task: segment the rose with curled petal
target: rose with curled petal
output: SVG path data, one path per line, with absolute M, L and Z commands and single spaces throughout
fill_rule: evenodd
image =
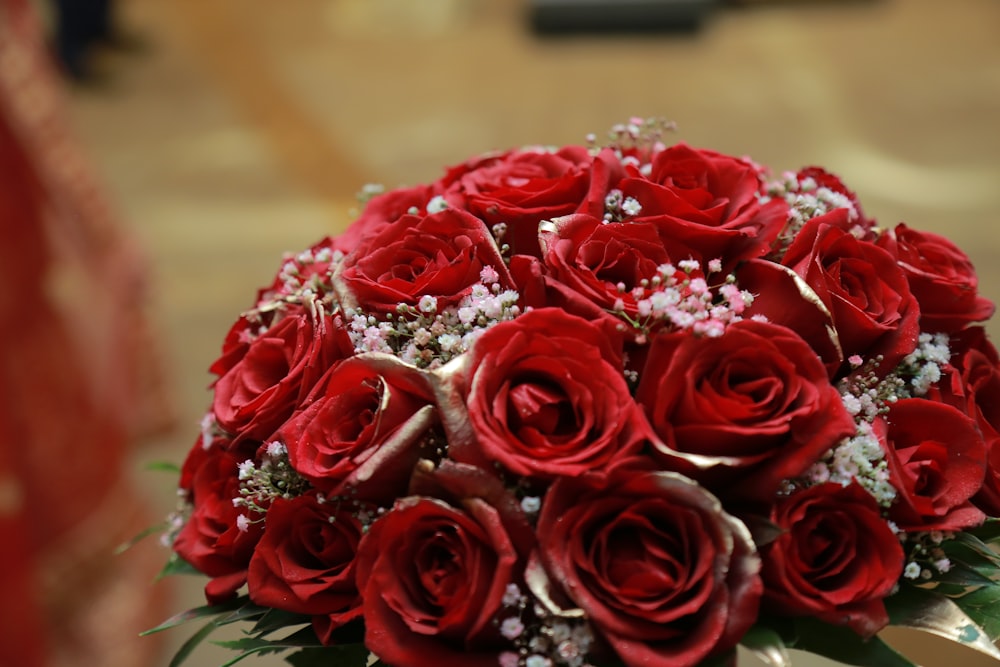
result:
M 989 319 L 995 310 L 994 304 L 979 294 L 975 269 L 966 255 L 952 241 L 933 233 L 914 230 L 901 223 L 893 229 L 882 234 L 876 242 L 894 256 L 908 279 L 910 289 L 920 306 L 920 331 L 953 333 L 971 324 Z
M 420 457 L 422 443 L 436 420 L 433 407 L 417 385 L 406 381 L 404 369 L 399 364 L 381 367 L 369 357 L 355 357 L 344 361 L 328 371 L 309 398 L 309 404 L 291 417 L 278 431 L 278 438 L 285 444 L 292 467 L 318 489 L 329 495 L 348 495 L 352 497 L 389 502 L 405 492 L 412 467 Z
M 556 308 L 540 308 L 486 330 L 473 346 L 466 375 L 468 419 L 473 428 L 478 452 L 514 474 L 544 480 L 606 467 L 614 461 L 637 451 L 646 437 L 645 427 L 623 375 L 621 335 L 611 326 L 577 317 Z M 467 453 L 453 446 L 451 457 L 464 460 Z
M 222 355 L 210 368 L 218 377 L 214 385 L 213 413 L 220 426 L 233 436 L 236 443 L 246 439 L 262 441 L 270 437 L 301 403 L 325 371 L 335 363 L 351 355 L 354 349 L 339 317 L 312 312 L 304 306 L 291 306 L 263 331 L 255 332 L 253 323 L 245 316 L 231 329 Z
M 387 664 L 403 667 L 495 667 L 500 652 L 511 645 L 499 635 L 497 626 L 504 607 L 503 598 L 508 584 L 518 579 L 524 564 L 506 530 L 501 512 L 480 498 L 466 498 L 457 506 L 429 497 L 412 496 L 402 499 L 371 525 L 361 542 L 357 559 L 357 580 L 362 593 L 366 647 Z
M 563 595 L 584 612 L 587 620 L 627 667 L 651 665 L 694 666 L 709 657 L 729 652 L 756 620 L 761 595 L 760 562 L 748 529 L 724 510 L 717 499 L 697 483 L 675 473 L 649 471 L 648 465 L 618 467 L 608 475 L 588 475 L 556 479 L 545 497 L 537 527 L 539 543 L 538 561 L 544 572 L 528 571 L 527 580 L 536 596 L 545 601 L 551 589 Z
M 648 222 L 607 222 L 586 214 L 577 214 L 553 220 L 542 227 L 539 235 L 543 249 L 544 283 L 550 299 L 556 300 L 568 310 L 582 316 L 616 318 L 611 312 L 619 305 L 629 317 L 639 318 L 637 299 L 632 291 L 659 275 L 658 267 L 691 258 L 692 252 L 687 247 L 664 239 L 655 225 Z M 688 277 L 700 277 L 700 271 Z
M 931 400 L 908 398 L 891 403 L 886 418 L 875 420 L 875 433 L 883 444 L 890 475 L 890 482 L 897 491 L 897 497 L 889 512 L 889 517 L 904 531 L 960 530 L 981 524 L 986 516 L 969 501 L 981 490 L 986 470 L 986 444 L 974 421 L 953 406 Z
M 883 357 L 883 369 L 890 370 L 916 347 L 919 330 L 920 307 L 910 290 L 908 280 L 892 255 L 875 244 L 855 238 L 851 233 L 847 209 L 840 208 L 809 220 L 799 232 L 781 261 L 796 272 L 822 300 L 832 317 L 844 358 L 857 354 L 864 358 Z
M 436 184 L 450 204 L 470 211 L 491 227 L 499 222 L 507 226 L 506 232 L 500 240 L 510 245 L 512 254 L 540 255 L 537 234 L 539 222 L 574 212 L 586 196 L 590 188 L 593 158 L 585 146 L 569 146 L 558 149 L 531 147 L 480 157 L 454 167 Z
M 843 438 L 855 434 L 854 418 L 845 410 L 839 392 L 830 384 L 826 368 L 806 342 L 788 328 L 771 323 L 745 320 L 729 325 L 722 337 L 699 337 L 686 333 L 659 334 L 653 338 L 635 395 L 655 433 L 653 455 L 661 466 L 698 478 L 717 494 L 769 501 L 785 479 L 797 477 Z
M 987 449 L 987 468 L 983 487 L 973 500 L 974 504 L 991 516 L 1000 516 L 1000 356 L 982 327 L 972 327 L 963 331 L 953 342 L 953 352 L 952 361 L 959 385 L 958 390 L 948 397 L 948 402 L 960 408 L 975 421 L 983 436 Z
M 327 638 L 333 630 L 361 616 L 361 598 L 355 582 L 355 555 L 363 532 L 361 524 L 355 516 L 356 507 L 332 502 L 320 503 L 315 492 L 289 499 L 276 499 L 268 508 L 265 529 L 249 563 L 247 577 L 249 595 L 254 604 L 317 617 L 315 624 Z
M 361 240 L 353 252 L 346 257 L 337 276 L 341 286 L 341 301 L 358 305 L 363 312 L 381 314 L 396 313 L 400 303 L 416 307 L 423 296 L 436 298 L 439 310 L 457 303 L 471 292 L 472 286 L 480 282 L 483 269 L 488 267 L 498 274 L 500 289 L 510 289 L 511 283 L 506 266 L 492 237 L 484 222 L 470 213 L 457 209 L 447 208 L 442 211 L 422 216 L 407 214 L 386 225 L 376 233 Z
M 239 516 L 248 514 L 246 509 L 234 506 L 233 499 L 240 497 L 239 464 L 244 461 L 223 448 L 213 448 L 206 452 L 192 452 L 199 462 L 193 472 L 187 497 L 193 506 L 191 514 L 173 542 L 173 549 L 183 560 L 211 578 L 205 589 L 206 597 L 210 604 L 218 604 L 233 596 L 246 581 L 247 568 L 261 534 L 261 524 L 249 521 L 241 531 Z
M 760 548 L 763 565 L 764 595 L 765 605 L 776 614 L 794 616 L 811 616 L 835 625 L 846 625 L 865 637 L 870 637 L 887 625 L 889 619 L 883 600 L 893 592 L 904 566 L 904 554 L 897 536 L 882 517 L 881 509 L 873 496 L 856 483 L 846 487 L 836 483 L 825 483 L 803 489 L 778 499 L 771 511 L 770 520 L 780 531 L 776 539 Z
M 680 142 L 654 154 L 647 174 L 634 167 L 627 167 L 627 176 L 610 188 L 620 190 L 623 199 L 632 198 L 640 208 L 633 215 L 625 208 L 623 212 L 628 220 L 648 222 L 656 225 L 665 239 L 691 248 L 700 262 L 720 258 L 727 270 L 738 260 L 762 256 L 767 252 L 785 223 L 788 207 L 782 200 L 761 201 L 763 184 L 756 166 L 747 161 L 708 150 L 696 149 Z M 593 200 L 587 213 L 603 218 L 605 202 Z
M 823 301 L 801 277 L 789 268 L 765 259 L 755 259 L 742 263 L 735 273 L 737 285 L 755 296 L 743 314 L 744 319 L 763 318 L 770 322 L 784 326 L 792 330 L 808 343 L 823 361 L 832 378 L 838 374 L 845 360 L 833 322 L 832 315 Z

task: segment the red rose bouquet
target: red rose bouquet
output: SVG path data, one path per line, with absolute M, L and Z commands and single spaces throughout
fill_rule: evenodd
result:
M 285 650 L 292 665 L 427 667 L 670 667 L 734 664 L 740 644 L 774 665 L 790 665 L 789 647 L 854 664 L 884 667 L 913 665 L 876 635 L 889 624 L 922 628 L 1000 657 L 1000 561 L 989 546 L 1000 529 L 1000 358 L 982 329 L 994 306 L 980 295 L 971 261 L 947 239 L 904 226 L 880 228 L 839 178 L 816 167 L 774 176 L 753 161 L 663 141 L 664 123 L 636 120 L 613 130 L 609 144 L 514 150 L 473 159 L 428 185 L 373 193 L 347 232 L 289 257 L 232 327 L 215 364 L 212 404 L 180 473 L 182 504 L 166 537 L 174 553 L 165 571 L 207 574 L 207 604 L 167 621 L 157 631 L 197 617 L 208 621 L 175 659 L 176 664 L 216 626 L 242 622 L 247 636 L 225 643 L 245 655 Z

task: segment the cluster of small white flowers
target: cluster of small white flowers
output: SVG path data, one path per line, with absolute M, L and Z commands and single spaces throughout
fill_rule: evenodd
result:
M 603 216 L 603 222 L 606 224 L 612 222 L 620 222 L 633 217 L 638 216 L 642 209 L 641 205 L 635 198 L 630 196 L 626 197 L 622 191 L 618 189 L 612 189 L 605 198 L 605 212 Z
M 848 209 L 848 221 L 856 221 L 860 214 L 848 196 L 825 187 L 820 187 L 813 178 L 807 177 L 800 180 L 794 172 L 785 172 L 781 178 L 768 184 L 763 200 L 784 199 L 789 205 L 788 220 L 778 239 L 779 250 L 776 254 L 781 257 L 807 221 L 836 209 Z M 865 232 L 859 225 L 851 230 L 858 237 Z
M 244 508 L 261 516 L 253 520 L 244 513 L 237 516 L 237 526 L 241 532 L 246 532 L 251 524 L 262 521 L 267 508 L 274 499 L 279 498 L 289 499 L 300 495 L 309 488 L 309 483 L 290 466 L 286 447 L 276 440 L 267 445 L 263 459 L 259 466 L 251 459 L 246 460 L 239 464 L 240 495 L 232 499 L 233 507 Z
M 178 499 L 176 509 L 166 517 L 165 525 L 162 530 L 159 540 L 161 545 L 167 548 L 171 548 L 176 538 L 188 521 L 193 511 L 194 507 L 189 496 L 189 492 L 183 489 L 178 489 L 177 494 Z
M 418 206 L 412 206 L 407 209 L 407 213 L 410 215 L 433 214 L 441 212 L 445 210 L 449 207 L 449 203 L 443 195 L 435 195 L 427 203 L 423 211 Z
M 921 333 L 915 350 L 890 372 L 881 377 L 877 372 L 882 359 L 877 357 L 865 362 L 856 355 L 848 360 L 855 372 L 840 382 L 839 386 L 845 406 L 855 419 L 871 422 L 879 415 L 887 412 L 890 405 L 900 399 L 925 395 L 932 385 L 940 380 L 943 366 L 948 363 L 951 355 L 948 335 L 941 333 L 933 334 Z
M 922 333 L 919 337 L 917 348 L 889 373 L 881 376 L 876 372 L 883 359 L 877 357 L 866 362 L 857 355 L 851 357 L 848 361 L 854 372 L 839 384 L 843 404 L 858 426 L 855 435 L 845 439 L 808 470 L 803 481 L 809 484 L 833 481 L 846 485 L 854 478 L 879 501 L 883 507 L 888 507 L 896 497 L 896 491 L 889 482 L 887 463 L 871 424 L 878 416 L 887 413 L 892 403 L 904 398 L 923 395 L 941 378 L 941 368 L 950 358 L 947 335 Z
M 918 339 L 918 346 L 912 353 L 905 358 L 895 373 L 900 376 L 910 377 L 909 386 L 913 396 L 924 396 L 931 386 L 941 379 L 941 367 L 948 364 L 951 356 L 949 345 L 950 340 L 947 334 L 941 333 L 934 334 L 926 333 L 921 333 Z
M 540 624 L 525 625 L 522 619 L 530 601 L 515 583 L 507 586 L 502 602 L 504 606 L 516 614 L 506 617 L 499 625 L 500 634 L 514 644 L 514 650 L 500 652 L 498 660 L 500 667 L 594 667 L 585 659 L 594 641 L 593 633 L 584 621 L 552 620 L 537 605 L 534 611 L 538 617 L 544 619 Z
M 201 447 L 205 450 L 210 449 L 218 436 L 222 435 L 224 431 L 218 423 L 217 419 L 214 413 L 210 411 L 204 415 L 200 422 L 200 441 Z
M 323 265 L 332 265 L 341 261 L 344 256 L 342 252 L 328 248 L 318 248 L 303 251 L 292 257 L 288 257 L 279 272 L 278 277 L 282 284 L 282 295 L 293 297 L 297 296 L 320 295 L 328 293 L 332 290 L 332 271 L 328 270 L 320 271 L 303 271 L 308 267 L 318 264 Z
M 625 311 L 624 298 L 618 298 L 611 311 L 641 331 L 643 336 L 657 326 L 665 324 L 677 330 L 691 330 L 694 334 L 715 337 L 721 336 L 729 324 L 742 319 L 742 313 L 753 303 L 753 295 L 737 286 L 733 275 L 728 275 L 720 286 L 712 287 L 703 276 L 691 277 L 692 273 L 702 268 L 700 263 L 695 260 L 684 260 L 676 264 L 662 264 L 653 278 L 644 280 L 629 293 L 636 303 L 637 317 L 633 319 Z M 706 275 L 710 276 L 721 271 L 721 262 L 713 260 L 708 263 Z M 618 284 L 618 291 L 624 295 L 626 291 L 625 284 Z
M 625 123 L 617 123 L 610 128 L 608 136 L 609 144 L 614 147 L 621 148 L 639 145 L 644 146 L 662 146 L 662 138 L 665 133 L 676 130 L 676 124 L 663 118 L 650 118 L 632 117 Z
M 595 155 L 605 148 L 612 148 L 623 164 L 634 167 L 642 174 L 648 177 L 652 170 L 651 157 L 667 148 L 663 140 L 664 134 L 677 130 L 674 122 L 659 118 L 647 118 L 633 117 L 626 123 L 615 124 L 609 131 L 607 144 L 599 145 L 596 134 L 589 134 L 586 138 L 591 153 Z M 636 151 L 641 156 L 637 158 Z
M 365 204 L 373 198 L 385 192 L 386 188 L 384 184 L 374 183 L 368 183 L 363 185 L 361 190 L 356 194 L 356 198 L 360 204 Z
M 483 332 L 500 322 L 515 319 L 520 313 L 517 291 L 502 289 L 497 272 L 491 267 L 485 267 L 480 274 L 481 282 L 472 286 L 470 293 L 455 306 L 438 311 L 437 299 L 425 295 L 420 299 L 416 308 L 400 304 L 395 315 L 383 319 L 350 309 L 346 314 L 350 321 L 349 334 L 357 353 L 378 352 L 393 354 L 406 362 L 421 368 L 433 369 L 466 352 Z
M 844 405 L 857 422 L 872 422 L 878 416 L 887 412 L 890 404 L 909 395 L 906 382 L 894 371 L 880 377 L 878 370 L 883 360 L 880 355 L 864 362 L 857 354 L 848 359 L 853 371 L 849 376 L 840 381 L 838 386 Z
M 952 538 L 955 534 L 941 531 L 931 531 L 916 533 L 900 533 L 900 538 L 907 550 L 907 563 L 904 569 L 903 576 L 908 579 L 915 580 L 919 579 L 927 581 L 936 575 L 948 572 L 953 566 L 940 545 L 946 540 Z
M 861 420 L 855 435 L 844 439 L 807 470 L 802 481 L 810 485 L 833 482 L 846 486 L 855 480 L 872 495 L 882 507 L 889 507 L 896 498 L 897 492 L 890 482 L 887 462 L 878 439 L 869 421 Z

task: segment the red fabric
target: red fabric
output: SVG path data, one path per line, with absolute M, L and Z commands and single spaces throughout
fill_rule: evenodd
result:
M 157 550 L 115 558 L 112 549 L 156 520 L 143 512 L 141 495 L 129 485 L 125 468 L 131 435 L 166 423 L 157 383 L 148 374 L 151 345 L 142 311 L 144 260 L 102 196 L 63 115 L 60 84 L 47 58 L 39 25 L 26 0 L 0 0 L 0 592 L 0 666 L 43 667 L 83 664 L 130 667 L 149 664 L 156 641 L 136 646 L 136 633 L 160 621 L 162 594 L 149 585 L 163 555 Z

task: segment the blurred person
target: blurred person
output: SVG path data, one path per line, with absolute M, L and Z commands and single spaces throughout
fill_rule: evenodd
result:
M 164 619 L 167 589 L 150 585 L 165 556 L 152 541 L 118 557 L 115 548 L 154 522 L 130 478 L 130 445 L 141 434 L 169 426 L 170 416 L 152 351 L 150 330 L 143 314 L 145 260 L 132 238 L 119 225 L 68 129 L 56 73 L 45 51 L 41 29 L 29 0 L 0 0 L 0 592 L 0 665 L 26 667 L 97 665 L 104 667 L 145 667 L 155 662 L 159 644 L 136 634 Z
M 118 21 L 117 4 L 115 0 L 50 0 L 53 14 L 53 40 L 54 50 L 64 72 L 70 79 L 82 83 L 95 83 L 102 79 L 101 73 L 94 69 L 92 57 L 95 47 L 105 47 L 120 51 L 131 52 L 142 50 L 145 44 L 138 37 L 123 30 Z

